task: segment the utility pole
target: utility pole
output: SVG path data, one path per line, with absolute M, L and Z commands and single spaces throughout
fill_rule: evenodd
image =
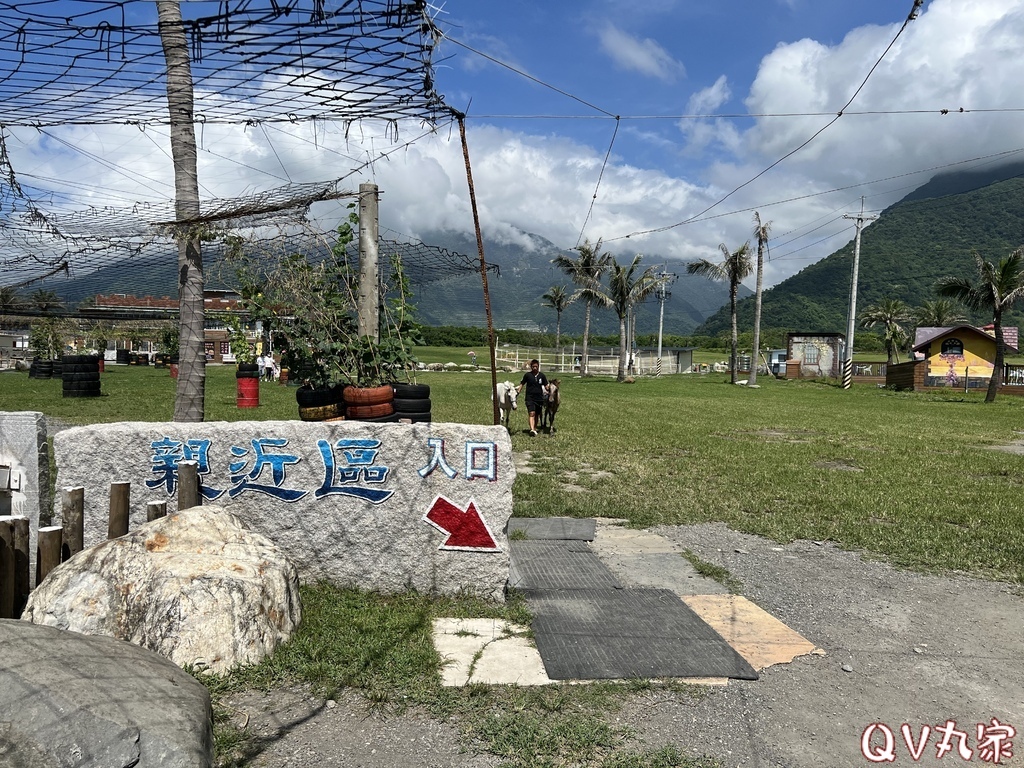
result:
M 380 342 L 379 329 L 379 316 L 380 292 L 378 280 L 378 242 L 379 234 L 378 211 L 378 189 L 376 184 L 364 183 L 359 186 L 359 260 L 360 270 L 357 320 L 359 337 L 368 336 L 376 342 Z
M 842 371 L 842 385 L 844 389 L 849 389 L 852 383 L 853 367 L 853 345 L 856 320 L 856 304 L 858 285 L 859 261 L 862 229 L 865 221 L 876 220 L 878 216 L 864 216 L 864 197 L 861 196 L 861 212 L 857 216 L 846 214 L 844 218 L 856 220 L 856 230 L 848 323 L 847 333 Z
M 664 310 L 666 299 L 672 295 L 667 289 L 667 285 L 671 282 L 669 278 L 675 279 L 676 275 L 668 273 L 663 270 L 658 276 L 660 282 L 656 290 L 656 296 L 660 304 L 659 317 L 658 344 L 656 364 L 657 368 L 656 374 L 660 376 L 662 372 L 663 330 Z

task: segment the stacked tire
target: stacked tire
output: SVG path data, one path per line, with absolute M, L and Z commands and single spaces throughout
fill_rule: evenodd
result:
M 101 388 L 99 366 L 99 358 L 93 355 L 65 355 L 62 361 L 61 374 L 64 397 L 97 397 L 101 395 Z
M 130 364 L 130 359 L 131 355 L 128 349 L 117 349 L 116 352 L 116 363 L 120 365 L 126 365 Z
M 50 379 L 53 375 L 53 360 L 43 360 L 35 357 L 30 365 L 29 374 L 29 378 L 46 379 Z
M 300 419 L 304 421 L 324 421 L 344 418 L 344 407 L 341 393 L 338 387 L 319 389 L 306 386 L 297 388 L 296 395 Z
M 361 387 L 349 386 L 344 388 L 343 393 L 345 409 L 345 415 L 347 419 L 376 423 L 396 422 L 398 418 L 395 413 L 394 400 L 394 389 L 389 385 L 375 387 Z
M 412 423 L 431 423 L 431 410 L 430 389 L 429 385 L 419 384 L 396 383 L 393 387 L 394 393 L 394 398 L 393 402 L 396 416 L 398 421 L 408 421 Z

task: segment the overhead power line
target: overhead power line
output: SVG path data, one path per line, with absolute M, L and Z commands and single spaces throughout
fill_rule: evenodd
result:
M 843 117 L 845 111 L 853 102 L 863 89 L 874 72 L 884 59 L 913 19 L 917 17 L 917 12 L 924 0 L 915 0 L 912 11 L 888 45 L 870 69 L 844 106 L 834 115 L 832 119 L 800 144 L 773 162 L 750 179 L 736 187 L 700 212 L 682 221 L 660 227 L 632 232 L 626 235 L 606 239 L 605 243 L 628 238 L 632 236 L 656 233 L 672 229 L 702 216 L 777 166 L 803 149 Z

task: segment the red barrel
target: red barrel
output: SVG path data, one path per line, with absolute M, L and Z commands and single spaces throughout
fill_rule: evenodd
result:
M 97 358 L 99 372 L 102 373 L 105 371 L 105 359 L 101 356 Z
M 254 408 L 259 406 L 259 378 L 236 378 L 237 386 L 237 408 Z

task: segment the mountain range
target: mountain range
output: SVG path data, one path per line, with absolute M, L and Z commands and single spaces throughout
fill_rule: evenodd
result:
M 541 236 L 523 232 L 512 242 L 484 238 L 487 264 L 497 266 L 497 272 L 489 272 L 488 282 L 495 327 L 555 332 L 556 313 L 541 297 L 557 285 L 565 286 L 570 293 L 575 289 L 570 280 L 550 262 L 558 255 L 579 256 L 574 251 L 561 249 Z M 96 294 L 116 294 L 176 296 L 176 264 L 172 253 L 162 260 L 150 258 L 143 269 L 128 261 L 101 268 L 80 277 L 49 279 L 33 286 L 56 292 L 69 308 Z M 453 272 L 435 268 L 440 279 L 412 279 L 413 302 L 418 321 L 428 326 L 467 326 L 484 327 L 486 323 L 481 281 L 478 271 Z M 670 287 L 664 309 L 664 330 L 666 334 L 688 334 L 728 299 L 727 286 L 689 275 L 675 262 L 676 281 Z M 424 243 L 477 259 L 476 237 L 462 232 L 440 231 L 421 234 Z M 207 289 L 229 289 L 235 287 L 232 272 L 224 266 L 215 244 L 203 244 Z M 653 297 L 637 310 L 637 333 L 657 333 L 660 307 Z M 573 303 L 562 313 L 562 332 L 582 335 L 584 316 L 583 304 Z M 594 310 L 591 327 L 595 334 L 618 334 L 618 318 L 609 310 Z M 646 255 L 641 266 L 666 265 L 666 259 Z M 414 275 L 425 275 L 431 271 L 420 264 L 409 272 Z M 744 287 L 741 296 L 751 293 Z
M 1024 243 L 1024 162 L 987 169 L 938 175 L 888 208 L 862 232 L 858 298 L 858 310 L 887 298 L 900 299 L 912 307 L 933 297 L 936 280 L 947 275 L 974 277 L 976 273 L 972 250 L 993 261 Z M 574 286 L 551 262 L 558 254 L 577 255 L 537 235 L 521 232 L 513 239 L 485 238 L 485 256 L 500 271 L 489 273 L 489 291 L 496 328 L 555 331 L 556 314 L 541 298 L 555 285 Z M 854 245 L 852 240 L 840 249 L 764 292 L 762 327 L 800 331 L 845 331 Z M 643 263 L 677 275 L 664 308 L 665 335 L 720 335 L 730 328 L 726 285 L 685 274 L 685 266 L 656 255 L 645 255 Z M 55 291 L 69 307 L 95 294 L 123 293 L 172 297 L 176 292 L 176 265 L 170 257 L 140 267 L 128 260 L 72 279 L 53 278 L 36 286 Z M 480 276 L 477 272 L 443 275 L 413 281 L 411 288 L 419 322 L 433 326 L 485 326 L 485 319 Z M 421 233 L 422 242 L 476 259 L 476 239 L 466 232 L 440 231 Z M 223 269 L 215 248 L 205 250 L 208 288 L 232 288 L 231 270 Z M 637 334 L 652 334 L 658 331 L 659 305 L 653 298 L 637 310 Z M 576 302 L 562 314 L 562 333 L 580 335 L 583 327 L 583 306 Z M 618 320 L 610 310 L 595 310 L 591 330 L 597 334 L 618 334 Z M 753 328 L 753 297 L 747 288 L 741 287 L 738 315 L 741 332 Z M 1024 312 L 1010 312 L 1007 321 L 1024 325 Z M 978 316 L 970 319 L 980 324 L 992 319 Z
M 884 299 L 900 299 L 912 308 L 935 297 L 935 283 L 945 275 L 976 279 L 977 269 L 971 252 L 976 251 L 986 260 L 996 261 L 1024 243 L 1024 162 L 984 170 L 940 174 L 882 212 L 876 221 L 862 230 L 857 299 L 858 312 Z M 762 327 L 799 331 L 846 332 L 854 247 L 853 239 L 839 250 L 763 292 Z M 730 327 L 728 307 L 720 309 L 698 328 L 697 334 L 719 335 Z M 753 328 L 753 298 L 738 302 L 737 312 L 740 331 Z M 1007 321 L 1018 325 L 1024 317 L 1019 309 L 1007 314 Z M 981 325 L 993 319 L 980 315 L 969 319 Z

